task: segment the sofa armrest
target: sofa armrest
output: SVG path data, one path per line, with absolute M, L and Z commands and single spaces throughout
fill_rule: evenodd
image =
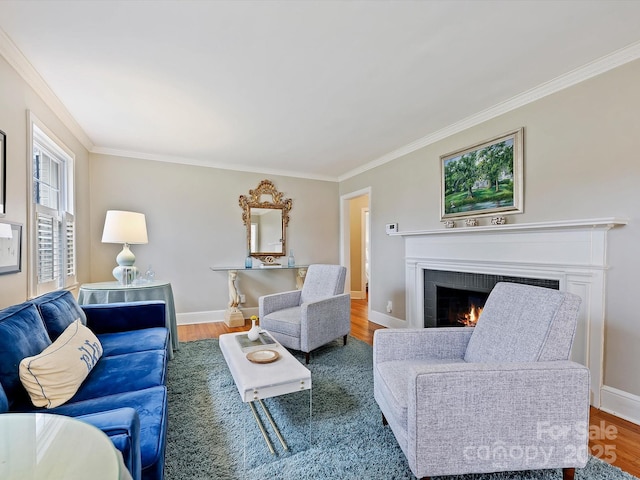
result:
M 528 470 L 544 468 L 580 468 L 585 466 L 588 458 L 589 370 L 582 365 L 569 361 L 491 364 L 458 363 L 414 366 L 409 377 L 407 413 L 407 437 L 412 439 L 408 445 L 410 464 L 419 465 L 418 471 L 430 471 L 431 475 L 456 474 L 472 471 L 480 473 L 499 471 L 507 464 L 511 470 Z M 425 451 L 431 452 L 428 456 L 419 454 Z
M 397 360 L 412 360 L 424 358 L 443 359 L 460 359 L 464 358 L 467 345 L 473 332 L 473 328 L 453 327 L 446 328 L 410 329 L 379 329 L 374 332 L 373 351 L 373 364 Z
M 135 409 L 126 407 L 98 413 L 84 415 L 76 417 L 76 419 L 86 422 L 102 430 L 110 439 L 116 448 L 121 452 L 124 463 L 131 475 L 133 480 L 141 480 L 141 474 L 140 425 L 139 417 Z
M 293 290 L 259 297 L 259 316 L 261 319 L 265 316 L 275 311 L 298 306 L 300 306 L 301 290 Z
M 156 327 L 167 327 L 166 322 L 166 306 L 164 301 L 141 301 L 137 302 L 118 303 L 100 304 L 90 304 L 81 306 L 87 317 L 87 326 L 95 333 L 110 333 Z
M 308 352 L 328 342 L 337 338 L 348 334 L 350 330 L 350 317 L 351 313 L 350 306 L 350 293 L 346 293 L 314 301 L 301 304 L 301 333 L 300 337 L 301 347 L 303 351 Z

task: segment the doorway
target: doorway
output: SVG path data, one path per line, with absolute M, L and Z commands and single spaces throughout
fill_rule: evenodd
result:
M 350 292 L 353 300 L 367 300 L 371 289 L 372 280 L 370 244 L 370 189 L 368 188 L 341 196 L 341 263 L 347 267 L 346 291 Z

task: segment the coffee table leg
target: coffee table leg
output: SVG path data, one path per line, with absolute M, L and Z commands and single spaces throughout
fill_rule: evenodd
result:
M 275 451 L 259 416 L 254 405 L 254 402 L 248 402 L 251 409 L 255 419 L 259 427 L 263 437 L 269 449 L 270 453 L 275 455 Z M 280 437 L 279 431 L 278 436 Z M 263 403 L 260 401 L 261 405 Z M 264 409 L 264 404 L 263 407 Z
M 281 444 L 285 451 L 288 451 L 288 447 L 283 438 L 278 428 L 266 406 L 260 398 L 258 401 L 262 407 L 265 413 L 268 420 L 276 434 Z

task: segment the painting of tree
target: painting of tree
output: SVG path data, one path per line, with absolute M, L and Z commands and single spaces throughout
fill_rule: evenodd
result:
M 486 142 L 441 157 L 442 169 L 442 218 L 492 214 L 496 212 L 521 211 L 522 181 L 522 136 L 523 128 Z

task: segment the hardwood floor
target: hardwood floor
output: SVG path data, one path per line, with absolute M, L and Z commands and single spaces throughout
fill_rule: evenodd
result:
M 590 453 L 595 456 L 616 466 L 636 477 L 640 477 L 640 426 L 597 409 L 591 407 L 590 430 Z M 246 330 L 250 329 L 250 321 L 246 319 L 244 327 L 229 328 L 222 322 L 178 326 L 178 334 L 180 342 L 185 342 L 209 338 L 215 338 L 224 333 Z M 368 321 L 367 300 L 352 300 L 352 309 L 351 316 L 352 322 L 351 335 L 371 345 L 373 344 L 373 335 L 376 330 L 383 327 Z

